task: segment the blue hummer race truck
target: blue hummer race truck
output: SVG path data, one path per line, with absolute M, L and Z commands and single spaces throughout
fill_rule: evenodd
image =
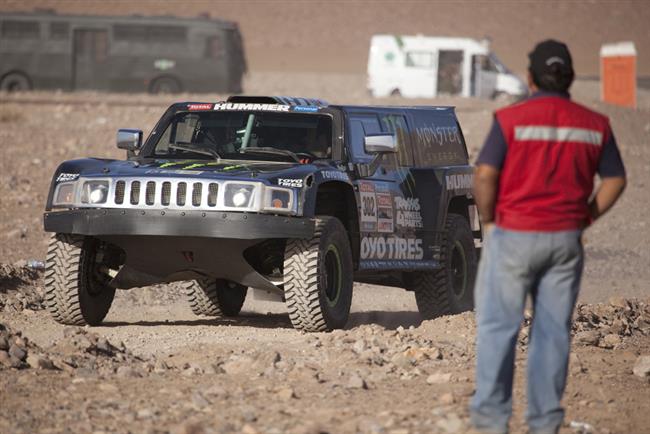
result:
M 117 146 L 127 151 L 126 161 L 90 158 L 62 162 L 53 176 L 44 216 L 44 229 L 52 234 L 47 256 L 45 284 L 48 308 L 56 321 L 66 324 L 99 325 L 108 313 L 116 290 L 182 280 L 192 311 L 202 316 L 237 316 L 250 287 L 259 296 L 285 301 L 293 327 L 307 331 L 321 331 L 344 327 L 349 315 L 354 281 L 401 287 L 413 292 L 424 319 L 471 309 L 478 251 L 482 236 L 471 188 L 473 176 L 463 135 L 453 107 L 386 107 L 330 105 L 321 100 L 285 97 L 235 96 L 218 103 L 182 102 L 170 106 L 144 142 L 142 130 L 118 130 Z

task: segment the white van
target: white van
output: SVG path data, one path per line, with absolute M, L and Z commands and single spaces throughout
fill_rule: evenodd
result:
M 503 94 L 517 96 L 526 94 L 527 88 L 524 82 L 505 67 L 489 49 L 488 41 L 479 41 L 468 38 L 416 36 L 374 35 L 371 40 L 368 64 L 368 89 L 373 96 L 380 97 L 395 95 L 411 98 L 423 97 L 428 98 L 440 95 L 457 95 L 467 97 L 473 96 L 485 98 L 494 98 Z

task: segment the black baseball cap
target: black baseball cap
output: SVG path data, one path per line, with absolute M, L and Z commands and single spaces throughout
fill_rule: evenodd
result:
M 529 69 L 534 76 L 539 77 L 549 74 L 554 75 L 573 75 L 572 57 L 566 44 L 555 40 L 550 39 L 538 43 L 529 54 Z

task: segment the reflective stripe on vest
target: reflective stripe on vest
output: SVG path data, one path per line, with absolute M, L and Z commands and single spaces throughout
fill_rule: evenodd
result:
M 572 127 L 559 127 L 549 126 L 529 125 L 527 126 L 515 126 L 514 131 L 515 140 L 522 141 L 543 141 L 566 142 L 576 142 L 594 145 L 601 146 L 603 142 L 603 135 L 600 131 L 588 129 Z

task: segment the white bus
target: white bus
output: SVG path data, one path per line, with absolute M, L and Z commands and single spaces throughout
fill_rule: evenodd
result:
M 467 97 L 495 98 L 501 95 L 521 96 L 527 92 L 527 87 L 521 79 L 507 69 L 489 49 L 487 41 L 479 41 L 468 38 L 416 36 L 374 35 L 371 40 L 368 64 L 368 89 L 373 96 L 380 97 L 399 95 L 409 98 L 429 98 L 441 95 L 457 95 Z

